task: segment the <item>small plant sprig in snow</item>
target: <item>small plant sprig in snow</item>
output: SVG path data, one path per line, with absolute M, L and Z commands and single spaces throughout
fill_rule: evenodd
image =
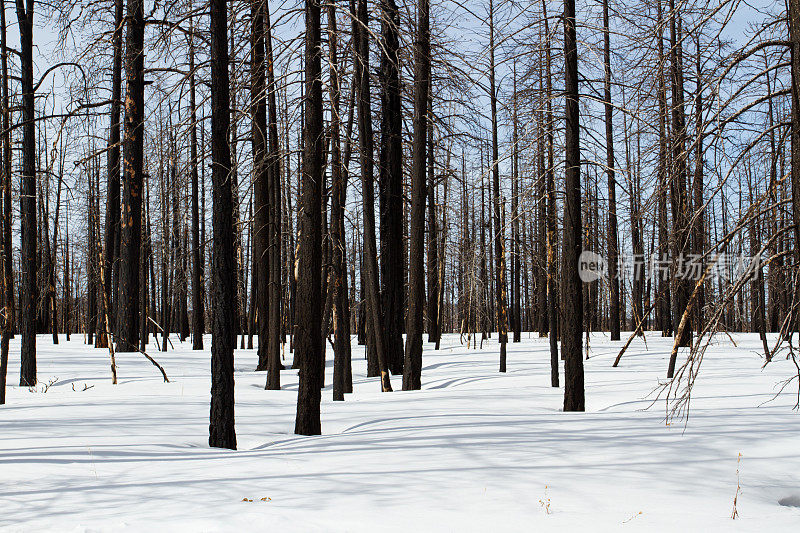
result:
M 739 476 L 740 469 L 739 469 L 742 456 L 739 452 L 737 459 L 737 467 L 736 472 L 737 482 L 737 486 L 733 502 L 733 508 L 731 516 L 731 519 L 735 520 L 739 516 L 737 507 L 738 499 L 741 490 Z
M 551 514 L 551 510 L 550 505 L 551 505 L 549 496 L 548 495 L 548 487 L 549 486 L 545 485 L 545 493 L 543 499 L 540 499 L 539 502 L 542 507 L 547 515 Z

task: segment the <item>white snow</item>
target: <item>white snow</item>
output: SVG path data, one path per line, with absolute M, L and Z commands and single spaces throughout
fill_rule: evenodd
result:
M 796 382 L 773 400 L 779 383 L 797 371 L 782 356 L 762 370 L 763 358 L 755 335 L 720 336 L 706 354 L 687 423 L 665 424 L 665 405 L 647 398 L 664 376 L 671 342 L 653 333 L 633 343 L 617 369 L 610 366 L 623 342 L 609 342 L 605 334 L 594 334 L 586 367 L 587 413 L 562 413 L 563 389 L 550 388 L 548 340 L 524 334 L 522 343 L 509 345 L 508 374 L 499 374 L 496 337 L 479 350 L 461 346 L 457 335 L 446 336 L 439 351 L 425 344 L 422 391 L 380 393 L 377 378 L 366 378 L 362 347 L 353 346 L 355 392 L 343 402 L 331 402 L 332 351 L 330 347 L 322 410 L 322 437 L 294 436 L 297 371 L 282 372 L 282 391 L 264 391 L 265 373 L 253 371 L 257 360 L 253 349 L 236 351 L 236 425 L 239 451 L 208 449 L 210 337 L 203 352 L 193 352 L 188 341 L 165 353 L 150 352 L 164 367 L 173 382 L 164 384 L 157 370 L 139 354 L 117 354 L 119 385 L 111 385 L 107 350 L 86 347 L 80 334 L 54 347 L 48 335 L 38 337 L 39 388 L 9 387 L 7 405 L 0 407 L 0 529 L 15 531 L 413 531 L 558 531 L 627 529 L 641 531 L 798 531 L 800 508 L 786 505 L 800 494 L 800 416 L 793 408 L 797 398 Z M 11 343 L 10 385 L 19 380 L 19 336 Z M 731 520 L 739 468 L 738 519 Z M 45 393 L 42 385 L 57 379 Z

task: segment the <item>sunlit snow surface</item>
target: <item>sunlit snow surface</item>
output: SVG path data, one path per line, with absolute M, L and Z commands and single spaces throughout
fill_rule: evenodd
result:
M 761 343 L 755 335 L 720 336 L 708 351 L 694 395 L 689 423 L 664 424 L 665 404 L 647 399 L 665 375 L 671 342 L 654 333 L 633 343 L 617 369 L 610 366 L 626 338 L 611 343 L 604 334 L 593 335 L 586 370 L 587 413 L 561 413 L 563 389 L 550 388 L 548 340 L 525 334 L 520 344 L 509 344 L 508 374 L 499 374 L 496 337 L 477 350 L 462 346 L 457 335 L 446 336 L 439 351 L 425 344 L 421 392 L 380 393 L 376 378 L 366 378 L 362 347 L 353 346 L 355 393 L 338 403 L 331 402 L 332 352 L 330 345 L 322 410 L 322 437 L 298 437 L 293 434 L 297 381 L 297 371 L 282 372 L 282 391 L 264 391 L 265 373 L 255 372 L 256 356 L 253 350 L 236 351 L 236 424 L 238 452 L 208 449 L 210 336 L 202 353 L 173 338 L 175 349 L 160 354 L 153 343 L 150 352 L 164 367 L 173 382 L 164 384 L 157 370 L 138 353 L 117 354 L 119 385 L 111 385 L 108 351 L 86 347 L 80 334 L 54 347 L 49 336 L 38 337 L 39 391 L 10 386 L 8 404 L 0 408 L 0 529 L 14 531 L 399 531 L 414 531 L 687 530 L 796 531 L 800 523 L 800 508 L 790 505 L 800 493 L 800 415 L 792 409 L 797 398 L 796 381 L 773 401 L 779 383 L 797 371 L 784 355 L 762 370 Z M 11 342 L 10 384 L 19 382 L 19 336 Z M 738 519 L 731 519 L 739 468 Z M 393 387 L 401 389 L 400 376 L 393 378 Z M 58 378 L 45 394 L 42 386 Z

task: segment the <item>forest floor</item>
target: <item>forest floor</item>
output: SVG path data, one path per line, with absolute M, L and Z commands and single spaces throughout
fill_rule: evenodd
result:
M 438 352 L 426 343 L 423 361 L 423 391 L 380 393 L 377 378 L 366 378 L 362 347 L 353 347 L 354 392 L 343 402 L 331 402 L 332 352 L 330 345 L 322 410 L 322 437 L 294 436 L 297 371 L 282 372 L 282 391 L 264 391 L 265 373 L 255 372 L 256 356 L 253 350 L 236 351 L 236 426 L 239 451 L 208 449 L 210 337 L 201 353 L 174 338 L 175 350 L 151 353 L 164 367 L 172 382 L 167 384 L 140 353 L 117 354 L 119 385 L 111 385 L 107 351 L 85 347 L 81 334 L 54 347 L 49 336 L 38 337 L 39 386 L 34 390 L 10 386 L 7 405 L 0 407 L 0 529 L 14 531 L 381 531 L 488 531 L 613 530 L 797 531 L 800 519 L 800 414 L 793 409 L 797 398 L 797 381 L 776 397 L 781 382 L 797 371 L 784 356 L 764 368 L 757 335 L 719 336 L 707 353 L 694 391 L 689 421 L 665 422 L 665 402 L 652 400 L 666 369 L 671 342 L 653 333 L 631 345 L 619 368 L 610 367 L 623 342 L 610 342 L 605 334 L 593 334 L 586 369 L 586 413 L 562 413 L 563 389 L 550 388 L 548 340 L 525 334 L 520 344 L 509 344 L 507 374 L 499 374 L 496 337 L 477 349 L 462 347 L 458 335 L 446 335 Z M 19 381 L 19 337 L 12 341 L 9 383 Z M 735 496 L 738 518 L 731 520 Z

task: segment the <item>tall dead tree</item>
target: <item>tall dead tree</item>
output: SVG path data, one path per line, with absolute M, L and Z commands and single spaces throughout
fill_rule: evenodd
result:
M 120 237 L 120 118 L 122 91 L 122 71 L 123 49 L 122 44 L 124 21 L 123 0 L 114 0 L 114 30 L 112 36 L 113 61 L 112 68 L 112 89 L 110 115 L 110 123 L 107 159 L 107 189 L 104 243 L 105 255 L 103 263 L 105 284 L 104 283 L 105 298 L 109 305 L 108 316 L 115 317 L 114 311 L 117 299 L 112 290 L 113 283 L 112 268 L 117 258 L 115 254 L 119 248 L 118 243 Z M 109 341 L 103 332 L 107 329 L 102 325 L 99 342 L 102 347 L 106 347 Z M 113 325 L 109 325 L 112 331 L 116 331 Z M 100 320 L 105 320 L 101 315 Z
M 427 311 L 428 341 L 436 343 L 439 338 L 442 318 L 439 313 L 439 297 L 441 280 L 439 276 L 439 241 L 437 223 L 435 167 L 434 148 L 434 129 L 433 124 L 429 123 L 428 131 L 427 164 L 428 179 L 427 188 L 427 222 L 428 226 L 427 271 Z M 428 114 L 429 118 L 433 117 L 432 95 L 429 94 Z
M 13 282 L 3 275 L 2 279 L 3 299 L 4 303 L 3 310 L 3 317 L 0 317 L 2 330 L 0 333 L 0 405 L 5 404 L 6 388 L 8 369 L 9 341 L 11 326 L 11 317 L 9 313 L 9 293 L 13 292 Z M 12 244 L 3 239 L 2 243 L 3 250 Z M 0 1 L 0 8 L 4 8 L 4 4 Z M 6 25 L 2 24 L 3 28 L 4 31 Z M 1 261 L 5 261 L 4 256 Z
M 559 329 L 557 276 L 557 233 L 554 145 L 554 120 L 552 106 L 553 99 L 552 80 L 552 56 L 549 41 L 550 34 L 546 1 L 542 0 L 545 35 L 545 66 L 546 94 L 545 121 L 547 160 L 545 168 L 545 176 L 547 195 L 546 245 L 548 318 L 549 341 L 551 361 L 551 386 L 559 387 L 559 365 L 558 339 L 561 333 Z
M 161 254 L 161 306 L 160 310 L 162 341 L 162 351 L 166 351 L 168 347 L 170 312 L 170 289 L 169 274 L 172 270 L 169 266 L 170 247 L 169 242 L 169 211 L 167 207 L 167 192 L 171 169 L 164 170 L 164 163 L 163 142 L 159 142 L 159 171 L 161 230 L 162 239 Z M 159 130 L 159 138 L 163 140 L 163 128 L 160 121 Z
M 794 223 L 794 259 L 795 265 L 800 265 L 800 237 L 800 0 L 787 0 L 789 36 L 791 51 L 791 151 L 790 163 L 792 204 L 792 216 Z M 800 297 L 800 271 L 796 271 L 794 278 L 793 296 L 795 303 Z M 793 313 L 793 327 L 800 330 L 800 322 L 796 309 Z
M 237 284 L 233 239 L 233 196 L 231 180 L 231 158 L 228 136 L 230 124 L 229 63 L 227 35 L 227 0 L 210 0 L 211 82 L 212 127 L 211 134 L 213 206 L 212 299 L 211 401 L 210 410 L 209 443 L 211 447 L 236 449 L 236 439 L 234 423 L 234 353 L 237 315 L 236 310 Z
M 480 223 L 480 284 L 481 289 L 480 294 L 480 316 L 481 338 L 482 341 L 488 338 L 490 327 L 489 322 L 489 276 L 487 268 L 486 239 L 487 223 L 485 213 L 485 201 L 486 191 L 483 172 L 481 172 L 480 181 L 481 198 Z M 480 162 L 482 168 L 483 162 L 483 157 L 481 152 Z
M 658 131 L 659 139 L 657 172 L 658 176 L 657 202 L 658 220 L 658 261 L 666 261 L 669 253 L 668 220 L 667 206 L 668 172 L 667 166 L 668 154 L 666 127 L 667 104 L 666 99 L 666 83 L 664 71 L 665 59 L 664 46 L 663 13 L 662 0 L 656 0 L 657 16 L 656 22 L 658 58 L 657 88 L 658 110 Z M 671 335 L 672 327 L 670 304 L 671 297 L 670 280 L 667 272 L 663 269 L 659 273 L 658 282 L 657 303 L 658 317 L 663 337 Z
M 123 206 L 120 226 L 121 232 L 119 286 L 117 333 L 117 351 L 135 351 L 138 343 L 139 311 L 139 280 L 141 237 L 141 223 L 143 167 L 144 107 L 144 0 L 128 0 L 126 53 L 125 58 L 126 85 L 124 136 L 124 159 Z
M 277 88 L 274 70 L 274 59 L 272 43 L 272 28 L 270 20 L 269 4 L 265 0 L 264 5 L 265 46 L 265 55 L 267 82 L 268 124 L 267 181 L 267 190 L 269 202 L 267 253 L 269 271 L 268 298 L 269 311 L 266 319 L 268 323 L 268 340 L 267 349 L 268 369 L 266 390 L 280 390 L 280 371 L 283 367 L 280 360 L 281 334 L 281 313 L 283 300 L 282 265 L 281 251 L 282 247 L 282 195 L 280 153 L 278 134 Z
M 196 96 L 195 63 L 194 27 L 192 18 L 190 22 L 189 43 L 190 97 L 190 121 L 191 125 L 190 138 L 191 162 L 190 161 L 191 183 L 192 244 L 191 248 L 192 260 L 192 320 L 193 350 L 203 350 L 203 336 L 205 329 L 205 319 L 203 310 L 204 290 L 204 278 L 203 273 L 204 267 L 200 244 L 199 184 L 198 167 L 204 163 L 198 156 L 197 143 L 197 113 Z M 149 244 L 149 223 L 148 226 L 148 246 Z
M 89 190 L 87 216 L 87 254 L 86 263 L 87 281 L 86 298 L 87 302 L 86 313 L 86 323 L 87 345 L 91 346 L 94 342 L 94 334 L 96 329 L 97 319 L 97 291 L 98 289 L 96 281 L 99 277 L 97 271 L 96 259 L 97 255 L 95 239 L 94 238 L 94 212 L 96 199 L 93 185 L 94 181 L 90 170 L 88 173 Z
M 519 202 L 520 198 L 519 185 L 520 178 L 519 173 L 519 152 L 517 83 L 516 64 L 513 70 L 512 105 L 512 137 L 511 160 L 512 187 L 511 200 L 511 248 L 510 252 L 511 274 L 511 324 L 513 332 L 513 342 L 520 342 L 522 326 L 521 313 L 520 259 L 521 254 L 520 237 L 520 217 Z
M 267 153 L 267 114 L 265 61 L 264 0 L 251 0 L 251 71 L 250 76 L 252 128 L 251 136 L 253 159 L 253 207 L 254 211 L 253 230 L 254 238 L 253 259 L 257 273 L 257 286 L 255 290 L 258 332 L 258 363 L 257 370 L 267 370 L 268 322 L 267 317 L 269 313 L 268 288 L 269 283 L 268 238 L 269 208 Z
M 782 304 L 782 297 L 787 293 L 784 289 L 784 275 L 783 271 L 784 259 L 781 255 L 770 263 L 768 274 L 768 313 L 767 330 L 771 332 L 778 332 L 779 317 L 785 315 Z M 774 128 L 775 120 L 775 106 L 771 98 L 768 102 L 768 125 L 770 132 L 769 140 L 770 144 L 770 159 L 769 182 L 768 188 L 770 200 L 774 207 L 771 209 L 769 222 L 770 230 L 773 235 L 778 232 L 778 210 L 777 206 L 778 190 L 778 150 Z M 770 257 L 776 255 L 781 248 L 779 239 L 775 239 L 768 247 L 768 253 Z M 771 94 L 771 77 L 767 73 L 765 80 L 767 94 Z
M 399 46 L 399 12 L 395 0 L 381 0 L 381 59 L 380 68 L 381 90 L 381 130 L 379 164 L 381 253 L 380 261 L 383 315 L 384 319 L 386 349 L 389 367 L 392 373 L 398 375 L 402 373 L 403 363 L 403 296 L 405 265 L 405 256 L 403 250 L 403 223 L 402 108 L 398 50 Z
M 489 0 L 489 25 L 490 41 L 489 56 L 490 66 L 489 75 L 492 130 L 492 159 L 491 163 L 493 194 L 494 222 L 495 278 L 496 304 L 495 303 L 497 329 L 500 346 L 500 359 L 499 372 L 506 372 L 506 350 L 508 325 L 506 296 L 504 226 L 501 219 L 501 197 L 500 190 L 497 103 L 497 93 L 495 67 L 495 48 L 494 7 L 493 0 Z
M 564 313 L 561 336 L 565 367 L 564 411 L 585 411 L 582 345 L 583 303 L 582 285 L 579 273 L 579 260 L 582 242 L 580 155 L 579 132 L 579 96 L 578 65 L 575 8 L 575 0 L 564 0 L 564 13 L 565 97 L 565 192 L 562 255 L 562 306 Z
M 369 326 L 373 343 L 368 349 L 372 349 L 377 360 L 382 391 L 391 391 L 388 362 L 387 338 L 379 288 L 376 234 L 375 236 L 373 138 L 372 121 L 370 101 L 369 40 L 367 0 L 358 0 L 357 15 L 358 31 L 355 49 L 358 52 L 354 55 L 356 70 L 355 80 L 357 108 L 362 181 L 362 209 L 364 237 L 364 278 Z
M 705 239 L 704 177 L 704 155 L 703 132 L 704 128 L 703 107 L 703 79 L 702 60 L 700 36 L 696 36 L 697 54 L 695 59 L 696 75 L 695 111 L 696 144 L 695 149 L 695 166 L 692 187 L 694 213 L 691 228 L 692 248 L 697 257 L 703 254 L 706 246 Z M 696 327 L 698 331 L 702 330 L 704 320 L 705 296 L 705 284 L 701 284 L 698 291 L 695 306 Z M 760 303 L 760 313 L 764 314 L 766 310 L 763 291 L 763 271 L 759 268 L 757 278 L 762 290 L 758 292 Z M 762 335 L 766 326 L 766 317 L 759 323 Z
M 33 0 L 16 0 L 16 9 L 20 35 L 20 49 L 22 108 L 22 156 L 20 201 L 21 221 L 21 269 L 22 273 L 21 302 L 22 312 L 20 329 L 22 334 L 21 355 L 20 386 L 35 386 L 37 379 L 36 344 L 36 310 L 38 298 L 37 269 L 36 154 L 35 98 L 33 80 Z
M 330 132 L 331 138 L 331 175 L 332 179 L 331 204 L 331 253 L 335 327 L 334 332 L 334 356 L 333 401 L 343 401 L 346 388 L 346 367 L 349 363 L 350 350 L 349 315 L 346 307 L 347 299 L 347 284 L 345 260 L 344 215 L 345 198 L 344 181 L 344 173 L 341 150 L 340 85 L 338 55 L 338 38 L 336 6 L 331 2 L 328 6 L 328 24 L 329 60 L 330 71 L 328 84 L 331 110 Z
M 321 218 L 323 173 L 323 149 L 324 145 L 321 64 L 322 51 L 321 46 L 320 0 L 305 0 L 305 72 L 304 133 L 301 193 L 302 209 L 299 214 L 300 231 L 298 253 L 295 322 L 296 329 L 294 355 L 300 362 L 295 433 L 303 435 L 321 435 L 320 409 L 321 391 L 320 363 L 323 349 L 321 332 L 322 312 L 321 290 L 322 252 Z
M 70 265 L 70 254 L 68 226 L 69 213 L 65 220 L 65 237 L 64 258 L 62 282 L 63 295 L 62 296 L 62 314 L 63 312 L 62 325 L 65 333 L 66 339 L 69 343 L 72 325 L 71 320 L 71 310 Z
M 426 145 L 428 138 L 429 119 L 427 115 L 431 78 L 430 37 L 430 6 L 428 0 L 418 0 L 417 9 L 417 30 L 414 47 L 414 103 L 411 188 L 411 209 L 409 239 L 408 309 L 407 311 L 405 357 L 403 379 L 403 390 L 419 390 L 421 386 L 423 315 L 425 297 L 424 258 L 425 207 L 426 197 Z
M 59 161 L 58 183 L 56 197 L 56 204 L 53 228 L 52 245 L 47 240 L 49 222 L 46 214 L 43 220 L 43 224 L 45 231 L 45 248 L 44 252 L 47 257 L 47 269 L 45 274 L 47 277 L 47 296 L 43 305 L 49 305 L 51 310 L 50 317 L 50 328 L 54 345 L 59 343 L 58 332 L 59 329 L 58 322 L 56 280 L 56 263 L 58 240 L 59 221 L 61 202 L 61 196 L 63 185 L 63 168 L 64 158 L 63 142 L 64 136 L 61 137 L 62 145 L 60 148 L 61 154 Z
M 617 220 L 616 195 L 615 164 L 613 132 L 613 105 L 611 99 L 611 82 L 610 37 L 608 0 L 603 0 L 604 68 L 604 97 L 605 119 L 606 153 L 606 171 L 608 183 L 608 226 L 607 230 L 608 246 L 608 272 L 610 288 L 610 337 L 612 341 L 620 339 L 620 286 L 618 272 L 618 260 L 619 254 Z
M 682 57 L 682 33 L 679 13 L 676 9 L 674 0 L 670 0 L 670 64 L 672 100 L 671 104 L 672 144 L 672 163 L 670 175 L 670 198 L 672 214 L 672 272 L 674 276 L 673 324 L 679 324 L 688 304 L 693 282 L 678 273 L 678 268 L 683 261 L 683 254 L 687 253 L 690 234 L 689 221 L 689 209 L 687 189 L 687 166 L 686 135 Z M 691 321 L 687 327 L 683 328 L 677 346 L 686 347 L 690 345 L 692 336 Z M 677 352 L 672 352 L 666 377 L 671 378 L 674 374 Z
M 149 340 L 150 322 L 151 316 L 156 316 L 154 312 L 150 313 L 148 306 L 150 293 L 150 281 L 152 278 L 152 271 L 148 270 L 152 260 L 152 238 L 149 214 L 150 214 L 149 203 L 149 193 L 148 180 L 145 178 L 145 200 L 142 212 L 143 237 L 142 244 L 140 271 L 140 278 L 139 325 L 139 350 L 145 353 Z
M 10 263 L 14 259 L 11 253 L 12 245 L 10 226 L 11 216 L 11 141 L 9 128 L 10 116 L 8 90 L 7 36 L 5 14 L 5 0 L 0 0 L 0 62 L 3 80 L 0 104 L 2 108 L 2 120 L 1 124 L 4 132 L 2 136 L 2 192 L 3 196 L 2 209 L 2 268 L 3 307 L 2 328 L 0 339 L 0 405 L 5 404 L 9 351 L 9 340 L 13 332 L 14 314 L 14 286 Z
M 13 339 L 16 326 L 16 307 L 13 286 L 13 260 L 12 231 L 12 153 L 10 124 L 9 83 L 8 52 L 5 12 L 5 0 L 0 0 L 0 67 L 2 74 L 2 92 L 0 96 L 2 109 L 2 143 L 2 182 L 3 200 L 2 209 L 3 213 L 2 228 L 3 242 L 8 243 L 3 250 L 3 277 L 9 282 L 8 289 L 5 293 L 4 302 L 9 331 L 8 336 Z
M 637 331 L 637 335 L 643 336 L 643 328 L 636 329 L 639 323 L 643 319 L 644 291 L 644 250 L 642 220 L 640 166 L 637 162 L 635 173 L 632 169 L 630 147 L 631 142 L 628 125 L 627 117 L 623 114 L 623 127 L 627 174 L 632 177 L 629 181 L 629 194 L 631 238 L 634 263 L 633 279 L 631 285 L 632 318 L 631 329 Z M 640 128 L 637 128 L 637 151 L 640 144 Z M 623 106 L 627 105 L 625 99 L 625 93 L 623 88 L 622 93 Z M 661 195 L 657 192 L 657 197 L 660 201 Z M 655 187 L 661 187 L 659 182 Z
M 230 176 L 234 201 L 233 206 L 233 216 L 235 232 L 233 236 L 236 262 L 237 311 L 236 334 L 243 333 L 246 317 L 246 297 L 244 289 L 244 264 L 242 250 L 242 233 L 244 225 L 241 216 L 239 204 L 238 151 L 238 126 L 239 122 L 238 99 L 238 89 L 236 65 L 237 61 L 238 42 L 236 37 L 237 9 L 231 12 L 229 47 L 229 77 L 235 81 L 231 86 L 230 96 L 231 106 L 231 124 L 229 134 L 229 142 L 231 153 L 231 162 L 232 168 Z M 242 348 L 244 345 L 244 337 L 242 337 Z
M 433 280 L 433 295 L 437 322 L 434 341 L 434 349 L 439 351 L 441 342 L 441 328 L 448 323 L 444 308 L 445 274 L 446 257 L 445 250 L 448 228 L 445 205 L 448 205 L 448 174 L 450 155 L 449 153 L 441 177 L 443 189 L 440 230 L 437 226 L 435 203 L 433 208 L 434 218 L 433 224 L 428 228 L 432 236 L 432 246 L 437 247 L 436 262 L 432 265 L 436 273 Z M 434 157 L 433 127 L 429 125 L 428 161 L 428 189 L 436 188 Z M 429 94 L 429 117 L 433 119 L 432 104 L 433 94 Z

